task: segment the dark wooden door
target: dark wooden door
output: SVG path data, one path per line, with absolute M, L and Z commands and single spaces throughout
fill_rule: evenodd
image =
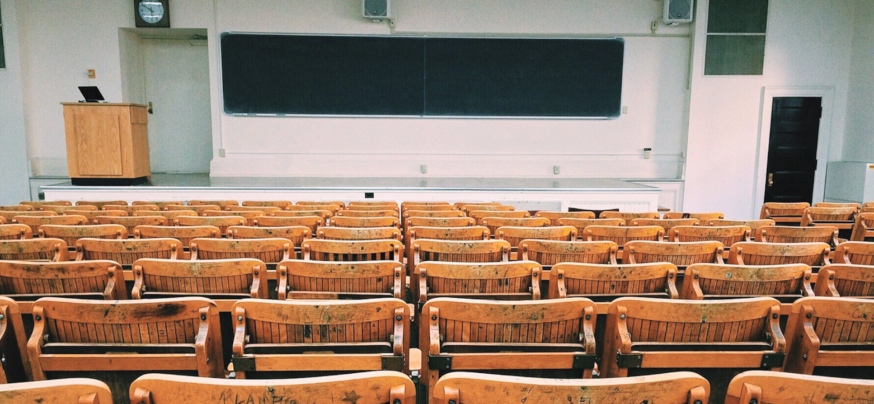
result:
M 817 146 L 819 123 L 822 112 L 820 97 L 779 97 L 773 99 L 766 181 L 765 202 L 812 202 L 815 171 L 817 167 Z

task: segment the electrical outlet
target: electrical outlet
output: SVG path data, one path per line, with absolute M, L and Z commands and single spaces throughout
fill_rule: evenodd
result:
M 560 174 L 560 166 L 558 165 L 554 165 L 553 168 L 553 173 L 557 175 Z
M 219 149 L 219 156 L 221 157 L 225 157 L 226 155 L 226 150 L 224 148 L 220 148 L 222 149 Z
M 420 171 L 422 174 L 426 174 L 428 172 L 428 168 L 427 165 L 423 164 L 421 165 L 420 166 Z

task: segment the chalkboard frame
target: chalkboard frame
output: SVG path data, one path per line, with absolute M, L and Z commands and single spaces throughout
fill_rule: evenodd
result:
M 528 37 L 448 37 L 278 34 L 226 32 L 221 34 L 222 103 L 225 114 L 239 116 L 450 118 L 543 119 L 616 119 L 620 116 L 623 82 L 625 41 L 621 38 Z M 246 91 L 245 82 L 236 80 L 248 73 L 260 71 L 245 64 L 269 58 L 281 60 L 285 69 L 297 62 L 307 50 L 293 49 L 299 59 L 285 59 L 285 45 L 306 48 L 317 53 L 314 67 L 306 70 L 306 64 L 294 65 L 308 82 L 299 81 L 301 94 L 309 94 L 298 100 L 280 95 L 272 96 L 281 102 L 299 102 L 299 106 L 270 105 L 271 100 L 253 97 L 240 103 L 240 91 Z M 351 78 L 343 77 L 341 90 L 327 88 L 324 102 L 334 109 L 319 109 L 312 97 L 317 91 L 306 88 L 310 81 L 324 83 L 325 77 L 312 78 L 307 74 L 339 74 L 331 69 L 331 63 L 348 64 L 349 53 L 355 53 L 357 65 L 367 66 L 375 61 L 359 59 L 375 56 L 388 73 L 372 69 L 352 84 L 376 76 L 374 81 L 346 94 Z M 481 84 L 461 76 L 476 70 L 481 77 L 503 79 L 494 86 L 510 90 L 507 99 L 484 93 L 482 86 L 457 100 L 451 98 Z M 228 40 L 240 40 L 250 48 L 262 44 L 273 53 L 262 53 L 258 57 L 230 47 Z M 558 92 L 554 99 L 544 98 L 538 103 L 530 103 L 529 91 L 536 94 L 537 84 Z M 488 60 L 476 62 L 469 67 L 454 67 L 458 60 L 467 62 L 478 57 L 485 48 L 497 62 L 488 67 Z M 279 70 L 273 69 L 269 88 L 290 88 L 282 79 L 295 80 L 293 73 L 277 77 Z M 339 50 L 345 59 L 321 60 L 330 52 L 318 52 L 326 48 Z M 458 56 L 456 60 L 440 66 L 434 49 L 442 50 L 444 56 Z M 524 55 L 517 69 L 503 69 L 513 63 L 517 53 Z M 397 44 L 401 52 L 387 52 L 386 43 Z M 580 80 L 573 82 L 549 83 L 551 79 Z M 447 83 L 459 89 L 440 92 Z M 556 57 L 541 48 L 555 48 Z M 467 54 L 451 55 L 462 47 Z M 257 76 L 254 82 L 264 83 L 264 76 Z M 512 94 L 513 86 L 519 86 L 520 94 Z M 340 97 L 349 105 L 336 104 Z M 392 99 L 370 98 L 374 94 Z M 354 44 L 355 48 L 344 47 L 346 42 Z M 541 59 L 553 64 L 537 64 Z M 421 53 L 415 49 L 421 43 Z M 416 103 L 421 95 L 421 107 Z M 392 80 L 397 78 L 402 86 Z

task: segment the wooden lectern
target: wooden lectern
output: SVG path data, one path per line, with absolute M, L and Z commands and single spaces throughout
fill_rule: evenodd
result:
M 123 103 L 63 103 L 69 175 L 73 185 L 131 185 L 148 183 L 150 176 L 149 148 L 147 124 L 148 120 L 146 105 Z

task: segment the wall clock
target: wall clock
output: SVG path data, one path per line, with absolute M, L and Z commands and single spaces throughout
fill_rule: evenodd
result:
M 169 0 L 134 0 L 135 27 L 153 27 L 170 28 L 170 17 Z

